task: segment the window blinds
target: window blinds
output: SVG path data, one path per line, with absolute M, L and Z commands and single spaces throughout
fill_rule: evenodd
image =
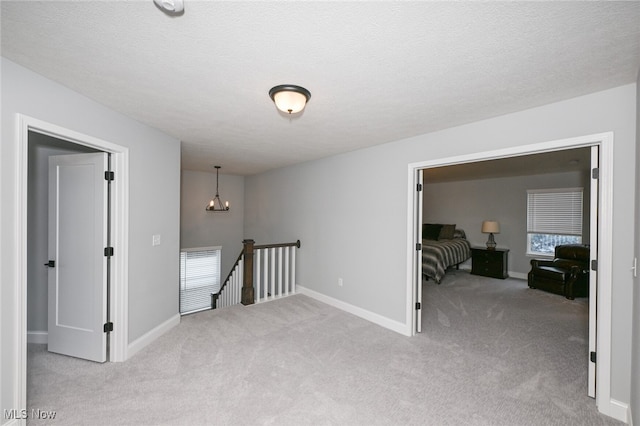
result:
M 206 247 L 204 248 L 196 248 L 182 249 L 180 253 L 180 310 L 181 314 L 185 314 L 211 308 L 211 293 L 218 293 L 220 286 L 220 267 L 221 247 Z
M 582 235 L 583 201 L 583 188 L 566 188 L 560 189 L 528 190 L 527 193 L 528 198 L 527 219 L 527 232 L 539 234 Z

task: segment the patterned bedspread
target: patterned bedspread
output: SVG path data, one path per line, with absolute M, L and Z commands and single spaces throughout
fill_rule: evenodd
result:
M 448 267 L 460 264 L 471 257 L 471 249 L 469 241 L 460 237 L 448 240 L 431 240 L 423 239 L 422 244 L 422 273 L 439 284 Z

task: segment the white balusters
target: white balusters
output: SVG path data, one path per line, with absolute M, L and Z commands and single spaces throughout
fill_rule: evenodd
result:
M 254 271 L 255 295 L 256 303 L 260 303 L 262 296 L 260 267 L 261 263 L 261 256 L 262 250 L 256 250 L 254 256 Z
M 258 248 L 255 250 L 254 273 L 255 301 L 257 303 L 274 299 L 290 295 L 295 293 L 295 254 L 296 246 L 288 246 L 284 247 L 278 247 Z
M 240 303 L 243 278 L 243 272 L 244 260 L 240 259 L 230 277 L 226 285 L 222 290 L 218 298 L 217 304 L 216 308 L 222 308 Z
M 291 269 L 290 273 L 292 282 L 291 283 L 291 292 L 294 293 L 296 292 L 296 270 L 295 266 L 296 264 L 295 260 L 296 256 L 296 249 L 295 247 L 291 247 Z
M 279 246 L 278 251 L 278 278 L 279 276 L 278 283 L 278 295 L 283 295 L 282 286 L 283 282 L 282 269 L 283 259 L 282 252 L 283 248 Z
M 256 272 L 255 265 L 254 266 L 254 274 L 263 274 L 264 280 L 264 299 L 265 301 L 269 299 L 269 266 L 270 266 L 269 262 L 270 254 L 268 249 L 261 249 L 260 252 L 264 251 L 264 263 L 262 266 L 262 272 L 259 268 Z
M 275 291 L 276 278 L 275 271 L 276 271 L 275 264 L 276 259 L 275 252 L 276 254 L 275 248 L 271 248 L 270 250 L 271 260 L 271 267 L 270 288 L 270 297 L 273 298 L 277 295 Z
M 264 246 L 253 248 L 253 277 L 254 297 L 256 303 L 272 300 L 294 294 L 296 290 L 295 265 L 296 250 L 299 245 L 277 245 L 273 247 Z M 242 299 L 242 289 L 244 282 L 243 275 L 245 258 L 241 257 L 220 294 L 217 301 L 217 309 L 241 303 Z
M 289 283 L 290 281 L 289 266 L 289 255 L 290 251 L 295 250 L 295 247 L 285 249 L 284 269 L 285 273 L 284 277 L 285 295 L 289 295 L 290 291 Z

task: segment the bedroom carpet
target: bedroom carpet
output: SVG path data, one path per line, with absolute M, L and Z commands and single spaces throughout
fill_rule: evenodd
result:
M 423 333 L 410 339 L 302 295 L 247 307 L 238 306 L 186 316 L 180 324 L 126 362 L 100 364 L 48 353 L 44 345 L 28 345 L 28 409 L 56 410 L 56 418 L 45 424 L 85 425 L 551 425 L 616 425 L 623 424 L 598 413 L 593 399 L 587 397 L 587 299 L 569 301 L 558 295 L 528 289 L 524 280 L 501 280 L 472 276 L 467 271 L 449 271 L 440 285 L 424 281 L 424 305 Z M 43 420 L 29 419 L 28 424 L 44 424 Z

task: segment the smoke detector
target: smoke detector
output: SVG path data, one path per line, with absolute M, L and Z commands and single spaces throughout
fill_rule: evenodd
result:
M 184 9 L 184 5 L 183 0 L 154 0 L 154 3 L 162 10 L 167 13 L 172 14 L 178 14 L 182 13 Z

